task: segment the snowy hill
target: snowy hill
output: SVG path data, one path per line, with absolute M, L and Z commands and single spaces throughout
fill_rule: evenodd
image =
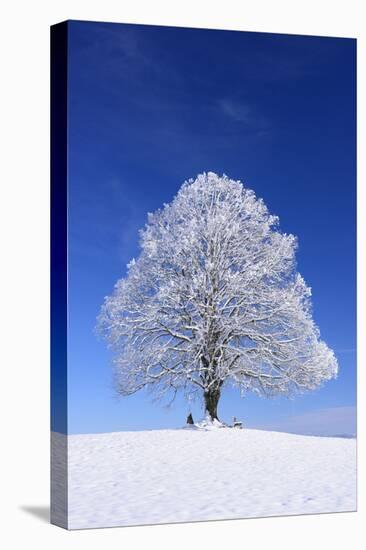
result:
M 127 432 L 68 436 L 69 462 L 69 529 L 81 528 L 238 518 L 309 513 L 352 511 L 356 510 L 356 441 L 350 439 L 313 437 L 246 429 L 240 430 L 226 428 L 206 431 L 192 429 Z M 66 436 L 54 433 L 55 453 L 59 445 L 63 445 Z

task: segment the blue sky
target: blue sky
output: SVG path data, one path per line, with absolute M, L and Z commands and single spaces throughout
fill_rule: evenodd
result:
M 315 392 L 289 399 L 266 400 L 250 395 L 243 399 L 234 391 L 225 391 L 218 410 L 223 421 L 237 415 L 247 426 L 313 433 L 353 433 L 356 383 L 355 238 L 355 40 L 345 39 L 94 23 L 69 22 L 69 292 L 68 393 L 69 433 L 79 433 L 180 427 L 184 422 L 189 407 L 181 398 L 168 410 L 142 392 L 126 399 L 116 396 L 112 381 L 111 354 L 93 332 L 104 296 L 110 294 L 116 281 L 125 274 L 127 261 L 138 254 L 138 229 L 145 224 L 147 213 L 172 200 L 184 180 L 204 171 L 214 171 L 242 181 L 264 199 L 271 212 L 279 216 L 281 229 L 299 238 L 298 269 L 313 290 L 314 316 L 323 338 L 338 356 L 340 376 Z M 196 420 L 203 414 L 199 403 L 191 407 Z

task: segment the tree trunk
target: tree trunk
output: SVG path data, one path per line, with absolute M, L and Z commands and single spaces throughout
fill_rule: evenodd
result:
M 220 388 L 216 388 L 205 391 L 204 395 L 205 405 L 205 409 L 206 415 L 210 416 L 211 420 L 219 420 L 218 417 L 217 408 L 221 393 Z

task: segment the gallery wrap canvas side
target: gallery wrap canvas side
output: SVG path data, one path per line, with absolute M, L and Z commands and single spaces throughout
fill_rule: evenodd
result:
M 67 434 L 67 126 L 68 115 L 67 108 L 67 22 L 54 25 L 51 29 L 51 515 L 51 522 L 67 528 L 67 437 L 58 438 L 57 433 Z

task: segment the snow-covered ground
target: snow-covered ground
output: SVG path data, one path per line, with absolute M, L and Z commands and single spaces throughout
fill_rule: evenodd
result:
M 280 515 L 349 511 L 356 510 L 356 441 L 351 439 L 323 438 L 257 430 L 220 428 L 209 430 L 181 429 L 68 436 L 69 475 L 68 488 L 69 529 L 239 518 Z M 66 436 L 54 434 L 55 450 Z

